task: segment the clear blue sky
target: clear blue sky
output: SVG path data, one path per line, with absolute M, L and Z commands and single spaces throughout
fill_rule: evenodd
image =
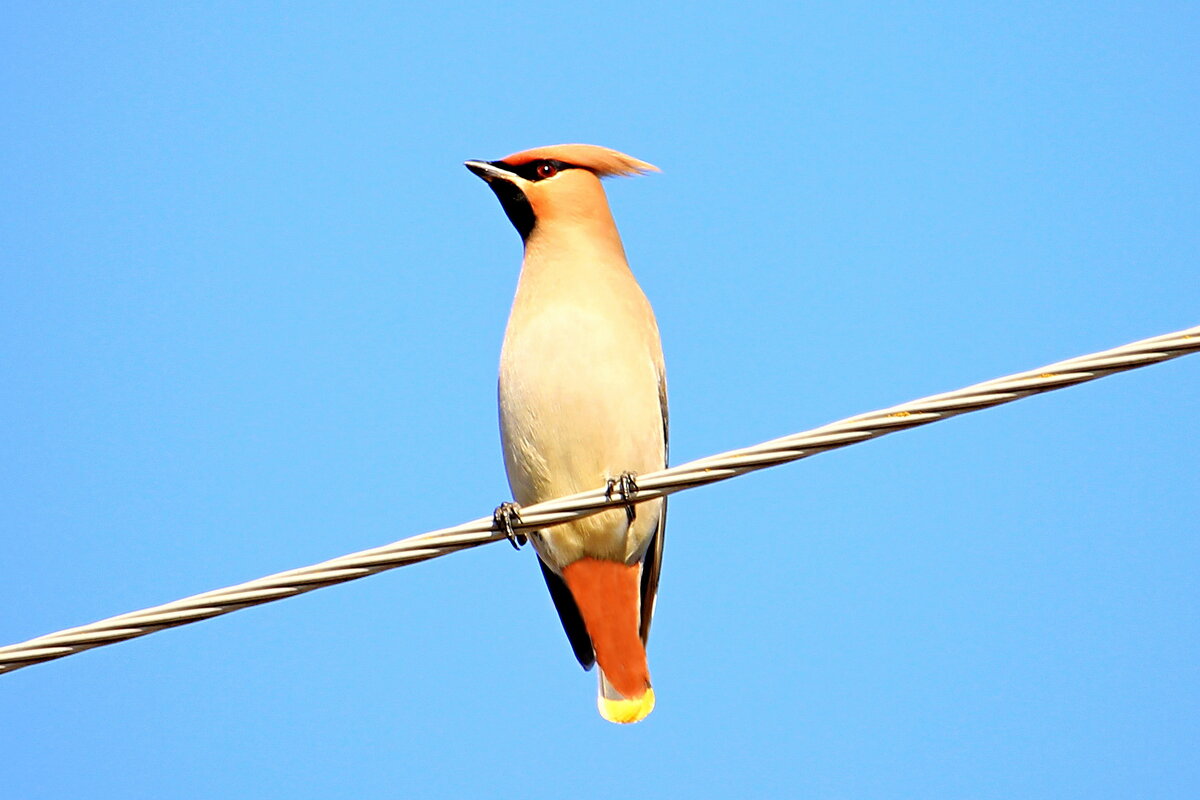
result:
M 656 308 L 666 347 L 676 462 L 1200 322 L 1200 12 L 1194 4 L 695 4 L 608 3 L 530 4 L 7 3 L 0 24 L 0 637 L 4 644 L 481 516 L 507 497 L 495 423 L 495 363 L 520 260 L 519 241 L 490 192 L 460 162 L 568 140 L 607 144 L 659 165 L 664 173 L 607 185 L 633 266 Z M 530 552 L 499 544 L 0 677 L 0 787 L 5 798 L 598 797 L 1179 797 L 1200 795 L 1200 356 L 890 437 L 675 498 L 651 657 L 659 708 L 641 726 L 610 727 L 594 712 L 594 678 L 575 665 Z

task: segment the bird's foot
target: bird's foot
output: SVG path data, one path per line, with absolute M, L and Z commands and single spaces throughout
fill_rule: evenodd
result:
M 638 492 L 635 473 L 625 471 L 615 478 L 609 478 L 606 483 L 605 498 L 610 501 L 615 494 L 622 500 L 627 501 L 626 510 L 628 522 L 632 523 L 636 517 L 635 505 L 631 502 Z
M 514 502 L 505 502 L 496 508 L 493 515 L 493 524 L 496 530 L 503 532 L 514 549 L 519 550 L 527 541 L 527 537 L 522 533 L 517 532 L 514 528 L 514 523 L 520 523 L 520 505 Z

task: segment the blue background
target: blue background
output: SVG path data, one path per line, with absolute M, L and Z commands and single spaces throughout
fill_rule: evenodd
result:
M 460 162 L 568 140 L 609 145 L 660 165 L 664 174 L 607 184 L 634 269 L 656 308 L 668 355 L 675 463 L 1200 322 L 1200 15 L 1195 4 L 656 4 L 611 2 L 544 4 L 7 3 L 0 26 L 0 639 L 8 643 L 478 517 L 507 497 L 494 420 L 495 363 L 520 258 L 519 241 L 491 194 Z M 576 667 L 529 551 L 495 545 L 0 677 L 0 785 L 6 798 L 805 796 L 816 797 L 1180 797 L 1200 794 L 1200 448 L 1200 358 L 1193 357 L 925 428 L 676 497 L 651 655 L 659 709 L 638 727 L 608 726 L 594 712 L 594 678 Z

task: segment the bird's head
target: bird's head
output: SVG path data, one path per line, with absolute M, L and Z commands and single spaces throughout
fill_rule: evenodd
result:
M 466 160 L 465 166 L 488 184 L 500 201 L 507 215 L 525 241 L 539 225 L 589 221 L 612 221 L 600 179 L 605 177 L 635 175 L 658 170 L 655 166 L 611 149 L 585 144 L 564 144 L 532 149 L 516 153 L 495 161 Z

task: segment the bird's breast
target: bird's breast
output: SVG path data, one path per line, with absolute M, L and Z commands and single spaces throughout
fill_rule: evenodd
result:
M 665 440 L 659 390 L 660 344 L 650 308 L 635 285 L 636 295 L 617 296 L 604 290 L 567 294 L 552 302 L 523 303 L 519 293 L 507 330 L 500 365 L 499 396 L 501 436 L 510 485 L 517 501 L 523 505 L 593 488 L 624 472 L 647 473 L 665 466 Z M 617 548 L 611 557 L 627 557 L 622 512 L 606 512 L 567 529 L 562 536 L 595 556 L 597 549 Z M 638 524 L 634 543 L 649 536 Z

